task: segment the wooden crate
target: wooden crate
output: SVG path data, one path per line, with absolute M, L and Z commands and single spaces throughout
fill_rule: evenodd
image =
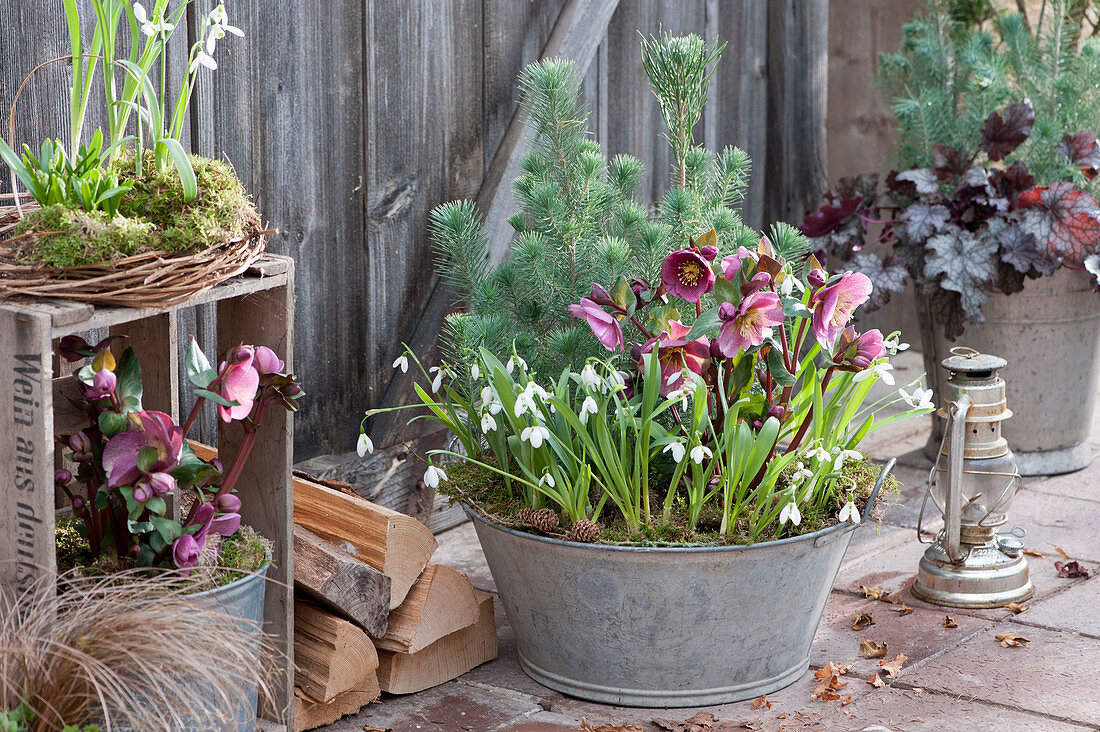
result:
M 293 259 L 268 255 L 244 274 L 166 310 L 107 307 L 57 300 L 24 299 L 0 301 L 0 382 L 6 395 L 0 398 L 0 465 L 5 473 L 0 480 L 0 589 L 22 591 L 41 576 L 56 576 L 55 538 L 54 433 L 79 430 L 85 423 L 62 395 L 75 387 L 71 376 L 56 377 L 54 352 L 57 339 L 72 334 L 104 329 L 128 335 L 142 365 L 145 408 L 164 411 L 180 422 L 177 310 L 215 302 L 219 354 L 241 343 L 267 346 L 284 356 L 289 370 L 293 364 Z M 277 408 L 267 412 L 251 457 L 237 486 L 243 503 L 242 518 L 274 543 L 274 565 L 269 571 L 265 607 L 265 625 L 286 660 L 274 685 L 283 723 L 293 730 L 293 611 L 292 492 L 291 471 L 293 428 L 291 414 Z M 219 421 L 218 449 L 228 464 L 239 448 L 244 434 L 239 422 L 225 425 Z

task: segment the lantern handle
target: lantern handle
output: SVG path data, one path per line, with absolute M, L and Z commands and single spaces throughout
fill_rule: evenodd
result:
M 975 349 L 965 346 L 955 346 L 950 349 L 950 354 L 967 358 L 973 358 L 982 355 L 980 352 Z
M 948 484 L 944 508 L 944 526 L 945 550 L 953 562 L 960 562 L 965 558 L 961 551 L 961 528 L 963 460 L 966 418 L 972 404 L 969 394 L 962 394 L 957 401 L 948 403 L 950 438 L 950 446 L 948 452 L 948 465 L 947 476 Z

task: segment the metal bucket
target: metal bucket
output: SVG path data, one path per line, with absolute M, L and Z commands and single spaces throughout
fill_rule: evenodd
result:
M 230 615 L 247 621 L 252 631 L 252 644 L 258 648 L 261 640 L 261 627 L 264 617 L 264 604 L 266 585 L 266 574 L 270 566 L 270 562 L 260 570 L 226 585 L 192 595 L 199 602 L 220 608 Z M 247 687 L 244 694 L 237 705 L 233 717 L 235 721 L 234 726 L 228 729 L 247 731 L 255 729 L 257 718 L 258 686 L 254 683 Z M 194 732 L 207 729 L 195 726 Z
M 683 707 L 719 704 L 755 698 L 793 684 L 808 670 L 811 643 L 855 527 L 843 524 L 795 538 L 744 546 L 660 548 L 592 545 L 541 537 L 502 527 L 464 506 L 473 522 L 517 641 L 520 665 L 535 682 L 572 696 L 608 704 L 651 707 Z M 872 506 L 893 461 L 883 469 L 868 503 Z
M 987 321 L 979 326 L 969 326 L 957 342 L 947 341 L 939 324 L 932 328 L 931 339 L 924 333 L 925 367 L 938 399 L 947 376 L 939 363 L 950 354 L 950 348 L 960 345 L 1005 358 L 1009 365 L 1000 371 L 1006 383 L 1007 405 L 1015 415 L 1001 426 L 1022 475 L 1047 475 L 1074 471 L 1086 467 L 1092 459 L 1088 441 L 1095 400 L 1100 340 L 1100 294 L 1096 293 L 1095 278 L 1089 273 L 1060 268 L 1051 276 L 1027 281 L 1024 290 L 1010 296 L 995 292 L 983 308 Z M 936 455 L 942 435 L 942 418 L 934 418 L 934 429 L 924 452 Z M 931 321 L 926 312 L 922 314 L 922 327 L 927 329 Z

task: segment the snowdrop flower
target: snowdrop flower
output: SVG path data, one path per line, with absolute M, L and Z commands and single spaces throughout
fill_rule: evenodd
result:
M 676 371 L 667 378 L 666 384 L 670 386 L 684 378 L 685 374 L 684 370 L 682 368 L 680 371 Z
M 486 433 L 497 430 L 497 423 L 491 412 L 487 411 L 481 415 L 481 430 Z
M 859 524 L 861 520 L 858 510 L 855 505 L 853 500 L 849 499 L 847 503 L 842 507 L 839 513 L 839 521 L 844 522 L 850 521 L 853 524 Z
M 891 356 L 895 355 L 899 352 L 907 350 L 911 344 L 899 342 L 900 338 L 900 334 L 896 333 L 882 343 L 886 349 L 887 354 Z
M 218 33 L 217 38 L 223 38 L 226 32 L 239 37 L 244 37 L 244 32 L 239 28 L 229 25 L 228 15 L 226 11 L 224 3 L 220 3 L 211 12 L 208 17 L 212 27 L 212 32 Z
M 135 3 L 133 7 L 134 17 L 141 26 L 141 32 L 149 38 L 162 32 L 168 32 L 174 30 L 174 25 L 161 19 L 161 23 L 153 22 L 148 16 L 143 6 L 139 3 Z
M 670 443 L 663 448 L 662 453 L 668 453 L 670 452 L 673 459 L 676 463 L 682 462 L 686 453 L 686 449 L 682 442 L 675 441 Z
M 539 480 L 539 486 L 547 486 L 551 488 L 554 488 L 556 484 L 553 476 L 548 470 Z
M 613 390 L 619 388 L 625 388 L 627 375 L 624 372 L 615 370 L 611 372 L 605 380 L 605 390 Z
M 536 425 L 525 428 L 521 434 L 521 440 L 529 442 L 533 448 L 537 449 L 541 447 L 544 441 L 550 439 L 550 433 L 548 429 L 541 425 Z
M 429 369 L 429 374 L 435 374 L 431 387 L 433 393 L 438 393 L 442 385 L 442 381 L 445 370 L 438 366 L 434 366 Z
M 807 452 L 808 456 L 820 462 L 825 463 L 832 461 L 832 454 L 827 450 L 820 446 L 819 446 Z
M 525 391 L 529 397 L 538 396 L 541 400 L 545 401 L 549 399 L 550 395 L 543 387 L 532 381 L 527 384 Z
M 813 472 L 805 467 L 803 462 L 799 461 L 796 466 L 796 470 L 792 475 L 790 481 L 791 485 L 796 485 L 801 483 L 805 480 L 813 477 Z
M 686 388 L 670 391 L 666 398 L 670 401 L 675 401 L 679 400 L 681 403 L 681 409 L 685 411 L 689 409 L 689 402 L 688 398 L 690 394 L 690 390 Z
M 591 396 L 587 396 L 582 403 L 579 415 L 579 418 L 582 424 L 587 424 L 588 414 L 595 415 L 598 413 L 598 406 L 595 400 Z
M 863 456 L 860 452 L 853 450 L 842 450 L 838 453 L 833 466 L 833 471 L 840 471 L 845 463 L 850 460 L 862 460 Z
M 709 448 L 698 444 L 697 446 L 693 447 L 690 453 L 690 456 L 693 462 L 701 465 L 704 459 L 710 458 L 713 454 Z
M 437 488 L 440 482 L 446 482 L 448 478 L 444 470 L 433 465 L 429 464 L 423 479 L 426 486 L 433 489 Z
M 480 373 L 479 367 L 477 363 L 473 363 L 470 368 L 471 377 L 473 381 L 477 381 L 479 379 Z
M 403 354 L 393 361 L 392 367 L 395 369 L 400 368 L 403 373 L 408 373 L 409 363 L 407 355 Z
M 875 377 L 879 378 L 887 384 L 892 386 L 895 383 L 893 375 L 889 373 L 894 368 L 888 363 L 877 363 L 866 369 L 855 374 L 853 381 L 857 383 L 862 381 L 868 378 Z
M 528 411 L 535 412 L 536 408 L 532 397 L 525 391 L 518 393 L 515 402 L 514 413 L 516 417 L 519 417 Z
M 591 363 L 585 365 L 580 374 L 580 379 L 583 385 L 587 388 L 595 390 L 603 388 L 603 380 L 596 371 Z
M 914 390 L 911 395 L 904 389 L 899 389 L 899 394 L 908 406 L 917 409 L 930 409 L 934 408 L 934 404 L 932 400 L 933 392 L 930 388 L 926 390 L 918 386 Z
M 796 503 L 792 499 L 782 510 L 780 516 L 780 524 L 781 526 L 789 521 L 795 526 L 799 525 L 802 517 L 800 512 Z
M 374 446 L 372 441 L 365 432 L 361 432 L 358 439 L 357 446 L 357 452 L 360 457 L 364 457 L 369 453 L 374 453 Z
M 480 396 L 481 401 L 483 405 L 487 405 L 494 400 L 494 396 L 492 388 L 490 385 L 487 385 L 481 389 Z
M 217 63 L 210 54 L 204 49 L 200 48 L 195 58 L 189 66 L 189 73 L 194 73 L 200 65 L 211 70 L 217 70 Z
M 517 365 L 523 370 L 527 370 L 527 365 L 523 358 L 517 355 L 513 354 L 506 363 L 506 372 L 511 375 Z
M 791 296 L 795 287 L 801 292 L 805 292 L 805 287 L 799 278 L 793 275 L 788 273 L 780 284 L 779 288 L 781 293 L 785 296 Z

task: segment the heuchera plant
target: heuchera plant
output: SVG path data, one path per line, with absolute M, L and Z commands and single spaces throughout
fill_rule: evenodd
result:
M 241 345 L 231 350 L 215 371 L 193 338 L 186 359 L 187 376 L 195 386 L 196 402 L 183 427 L 175 424 L 170 414 L 142 408 L 142 374 L 134 350 L 128 346 L 116 362 L 111 346 L 123 337 L 113 336 L 92 346 L 79 336 L 66 336 L 60 340 L 58 355 L 70 362 L 91 359 L 75 373 L 81 397 L 72 401 L 88 416 L 88 426 L 72 435 L 58 435 L 58 440 L 77 467 L 75 476 L 67 469 L 58 470 L 55 483 L 68 497 L 94 557 L 114 556 L 140 567 L 178 568 L 186 573 L 202 562 L 216 565 L 217 551 L 213 536 L 229 537 L 236 533 L 241 524 L 241 501 L 234 490 L 253 447 L 266 410 L 272 406 L 295 412 L 302 390 L 294 375 L 285 372 L 285 363 L 268 347 Z M 184 439 L 207 401 L 214 403 L 223 422 L 241 422 L 246 435 L 228 470 L 219 460 L 202 461 Z M 178 497 L 188 493 L 183 521 L 172 518 L 166 497 L 175 492 Z
M 934 146 L 934 167 L 891 172 L 881 184 L 875 174 L 842 180 L 838 189 L 826 195 L 826 204 L 803 219 L 802 232 L 810 238 L 814 252 L 833 255 L 874 282 L 878 295 L 866 303 L 869 311 L 887 302 L 890 291 L 901 291 L 907 274 L 917 285 L 919 294 L 929 298 L 934 315 L 951 340 L 962 334 L 966 323 L 983 323 L 982 307 L 994 289 L 1009 295 L 1023 290 L 1025 279 L 1050 275 L 1058 268 L 1087 269 L 1100 279 L 1100 204 L 1089 192 L 1070 182 L 1054 182 L 1039 187 L 1025 164 L 1012 155 L 1031 134 L 1036 119 L 1030 100 L 1024 99 L 991 114 L 982 126 L 978 150 L 964 150 L 943 145 Z M 1065 136 L 1056 151 L 1088 179 L 1095 178 L 1100 168 L 1100 145 L 1093 130 L 1082 130 Z

